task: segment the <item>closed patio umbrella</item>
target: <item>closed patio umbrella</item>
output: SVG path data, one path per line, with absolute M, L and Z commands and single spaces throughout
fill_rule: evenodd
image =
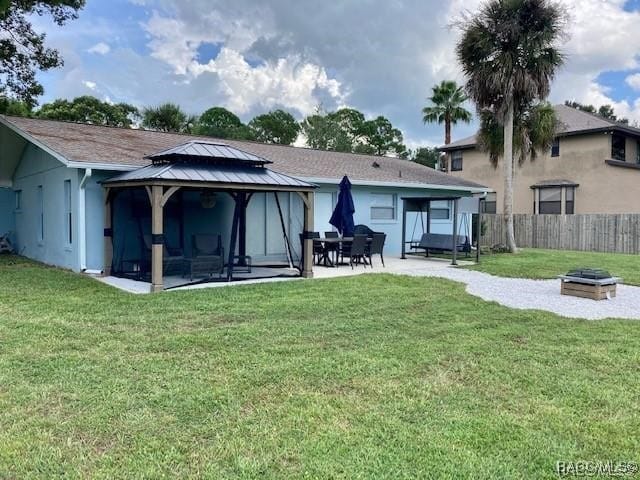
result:
M 343 237 L 351 237 L 354 233 L 354 222 L 353 215 L 355 212 L 354 202 L 351 193 L 351 183 L 346 175 L 344 176 L 340 183 L 340 191 L 337 202 L 329 223 L 337 229 Z

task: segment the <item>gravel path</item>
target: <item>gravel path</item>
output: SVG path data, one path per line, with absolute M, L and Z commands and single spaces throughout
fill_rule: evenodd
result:
M 537 280 L 499 277 L 476 271 L 443 266 L 435 268 L 431 266 L 427 268 L 412 268 L 395 272 L 415 276 L 442 277 L 460 282 L 465 283 L 467 292 L 488 301 L 493 301 L 508 307 L 518 309 L 532 309 L 548 311 L 566 317 L 593 320 L 611 318 L 640 319 L 640 287 L 619 284 L 617 288 L 617 297 L 610 300 L 597 301 L 576 297 L 560 295 L 560 280 Z

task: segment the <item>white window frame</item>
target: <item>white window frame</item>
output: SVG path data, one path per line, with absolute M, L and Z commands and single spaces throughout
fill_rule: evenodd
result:
M 43 185 L 38 185 L 36 191 L 37 213 L 38 211 L 37 220 L 37 238 L 40 245 L 44 244 L 45 235 L 44 206 L 44 192 Z
M 447 223 L 451 222 L 452 216 L 452 202 L 448 200 L 438 200 L 432 202 L 430 206 L 430 217 L 429 221 L 433 223 Z M 448 214 L 446 218 L 433 218 L 433 210 L 447 210 Z M 446 202 L 446 206 L 440 204 Z
M 64 223 L 63 223 L 65 230 L 65 244 L 67 248 L 71 247 L 73 244 L 73 237 L 72 208 L 72 187 L 70 178 L 63 181 L 64 207 Z
M 20 212 L 22 211 L 22 200 L 23 202 L 22 194 L 22 190 L 20 189 L 14 191 L 15 212 L 19 213 Z
M 393 193 L 370 193 L 370 219 L 372 223 L 397 223 L 397 195 Z M 374 215 L 374 209 L 379 209 L 392 210 L 392 218 L 381 218 Z M 392 202 L 390 203 L 376 201 L 381 199 L 384 197 L 389 198 Z

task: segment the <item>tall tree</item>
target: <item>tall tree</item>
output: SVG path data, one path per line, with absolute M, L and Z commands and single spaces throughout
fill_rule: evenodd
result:
M 432 105 L 424 107 L 422 111 L 424 123 L 436 123 L 445 125 L 445 144 L 451 143 L 451 130 L 453 125 L 460 121 L 468 123 L 472 120 L 472 113 L 465 109 L 463 105 L 468 99 L 463 90 L 463 87 L 459 87 L 455 81 L 442 81 L 441 83 L 432 87 L 432 96 L 428 98 Z
M 337 122 L 319 106 L 314 113 L 306 117 L 301 123 L 301 131 L 305 138 L 308 146 L 315 149 L 324 150 L 336 150 L 336 145 L 340 143 L 349 147 L 341 151 L 351 151 L 351 145 L 347 145 L 349 141 L 345 138 L 341 138 L 341 132 L 340 127 Z
M 563 56 L 556 46 L 563 35 L 566 15 L 561 5 L 550 0 L 489 0 L 482 4 L 477 15 L 467 17 L 461 21 L 462 36 L 456 48 L 457 55 L 467 79 L 466 90 L 480 111 L 489 110 L 503 129 L 504 211 L 506 217 L 507 247 L 513 253 L 517 252 L 513 220 L 514 121 L 535 102 L 544 99 L 548 96 L 551 82 L 557 69 L 563 63 Z
M 32 115 L 32 109 L 30 105 L 22 101 L 7 97 L 1 96 L 0 99 L 0 114 L 12 116 L 24 117 L 28 117 Z
M 196 129 L 196 133 L 203 135 L 224 139 L 234 139 L 247 140 L 254 139 L 251 130 L 245 125 L 241 121 L 236 115 L 225 108 L 221 107 L 214 107 L 205 111 L 200 117 Z
M 364 122 L 362 129 L 364 140 L 363 145 L 370 147 L 371 152 L 377 155 L 383 155 L 394 154 L 402 157 L 406 157 L 406 147 L 403 143 L 403 136 L 401 131 L 393 126 L 389 120 L 383 116 L 379 116 L 374 119 Z
M 0 39 L 0 94 L 13 96 L 32 107 L 36 104 L 36 98 L 44 92 L 42 85 L 36 79 L 37 70 L 45 71 L 63 65 L 63 61 L 58 51 L 45 47 L 45 34 L 35 33 L 31 23 L 31 18 L 35 15 L 50 15 L 57 25 L 62 26 L 69 20 L 77 18 L 77 13 L 85 4 L 85 0 L 1 0 L 0 5 L 0 29 L 3 33 Z
M 80 96 L 71 101 L 64 99 L 58 99 L 53 102 L 45 104 L 36 112 L 36 117 L 57 120 L 120 127 L 130 127 L 139 115 L 137 108 L 129 104 L 124 103 L 112 104 L 98 99 L 92 96 Z
M 549 151 L 557 132 L 558 122 L 553 106 L 547 102 L 540 102 L 531 105 L 527 110 L 519 110 L 517 116 L 514 120 L 513 151 L 520 165 L 528 159 L 534 160 L 540 152 Z M 504 128 L 491 110 L 486 110 L 480 113 L 480 128 L 478 134 L 478 142 L 481 148 L 488 153 L 494 168 L 498 166 L 499 158 L 503 157 L 504 141 Z
M 165 103 L 157 106 L 144 108 L 142 115 L 142 120 L 141 124 L 144 129 L 166 132 L 193 133 L 197 123 L 197 117 L 188 115 L 181 109 L 179 105 L 171 103 Z
M 296 139 L 300 130 L 300 126 L 293 116 L 289 113 L 279 109 L 268 113 L 257 116 L 250 121 L 248 125 L 252 132 L 255 139 L 261 142 L 287 145 L 291 145 Z
M 425 147 L 419 147 L 410 153 L 409 159 L 414 162 L 435 169 L 440 158 L 441 154 L 437 148 Z

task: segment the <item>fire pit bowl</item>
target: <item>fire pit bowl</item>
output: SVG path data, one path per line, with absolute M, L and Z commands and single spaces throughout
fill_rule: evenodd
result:
M 565 275 L 559 276 L 561 283 L 561 294 L 597 300 L 601 300 L 610 299 L 616 296 L 616 288 L 617 284 L 621 279 L 613 276 L 605 270 L 590 268 L 577 268 L 570 271 Z

